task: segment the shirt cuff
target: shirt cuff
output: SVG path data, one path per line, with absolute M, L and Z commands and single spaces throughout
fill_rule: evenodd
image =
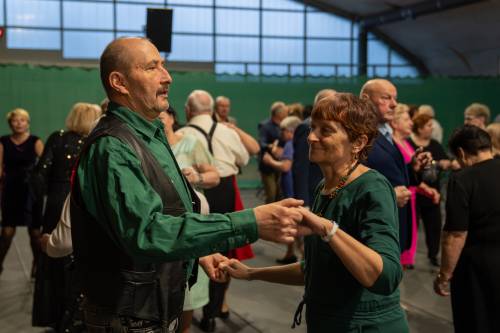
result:
M 247 209 L 239 211 L 226 214 L 230 219 L 232 223 L 235 238 L 242 242 L 237 246 L 241 246 L 252 243 L 258 240 L 258 231 L 256 219 L 253 209 Z

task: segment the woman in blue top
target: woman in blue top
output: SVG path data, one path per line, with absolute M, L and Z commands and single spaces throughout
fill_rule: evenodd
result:
M 402 271 L 399 261 L 398 226 L 396 201 L 392 186 L 382 175 L 359 163 L 366 157 L 369 148 L 377 133 L 377 117 L 372 105 L 351 94 L 338 93 L 335 97 L 321 99 L 316 105 L 312 115 L 311 132 L 308 138 L 310 146 L 310 159 L 321 167 L 324 178 L 317 188 L 311 213 L 305 209 L 300 209 L 304 217 L 303 222 L 311 235 L 305 236 L 305 258 L 303 262 L 283 266 L 260 268 L 251 268 L 233 260 L 227 262 L 223 268 L 235 278 L 256 279 L 279 283 L 305 285 L 305 293 L 295 317 L 295 323 L 299 324 L 303 305 L 306 304 L 306 317 L 309 333 L 332 332 L 367 332 L 404 333 L 409 331 L 405 316 L 400 306 L 399 283 L 402 277 Z

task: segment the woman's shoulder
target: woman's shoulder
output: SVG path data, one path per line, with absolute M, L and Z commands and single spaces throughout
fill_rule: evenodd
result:
M 387 179 L 387 178 L 377 171 L 373 169 L 369 169 L 362 174 L 356 179 L 352 182 L 349 191 L 352 192 L 355 197 L 361 198 L 367 195 L 371 197 L 378 197 L 382 200 L 385 200 L 389 197 L 394 196 L 394 191 L 393 187 Z M 385 193 L 387 195 L 382 195 Z

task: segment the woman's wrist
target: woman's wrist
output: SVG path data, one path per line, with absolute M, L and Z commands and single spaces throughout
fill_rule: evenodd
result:
M 336 222 L 332 220 L 333 221 L 329 221 L 324 224 L 325 228 L 325 231 L 320 235 L 322 240 L 327 243 L 331 242 L 330 241 L 336 233 L 339 227 L 339 226 Z
M 452 274 L 441 271 L 439 271 L 436 278 L 441 283 L 447 282 L 451 280 Z

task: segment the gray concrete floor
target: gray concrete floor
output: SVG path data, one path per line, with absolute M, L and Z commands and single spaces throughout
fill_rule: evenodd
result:
M 302 296 L 302 288 L 298 287 L 273 284 L 257 281 L 242 281 L 232 280 L 227 302 L 231 309 L 231 316 L 226 320 L 217 319 L 217 333 L 251 333 L 264 332 L 275 333 L 294 332 L 298 333 L 306 332 L 305 323 L 294 330 L 290 328 L 296 307 Z M 32 260 L 26 228 L 19 228 L 4 265 L 4 271 L 0 277 L 0 333 L 8 332 L 31 333 L 46 332 L 45 328 L 31 328 L 31 312 L 33 284 L 29 277 Z M 401 287 L 401 303 L 406 309 L 411 333 L 453 333 L 449 298 L 443 298 L 435 295 L 432 290 L 432 281 L 436 270 L 427 263 L 423 234 L 420 232 L 416 269 L 406 271 Z M 275 259 L 281 257 L 285 250 L 285 246 L 263 241 L 259 241 L 252 246 L 257 257 L 246 262 L 250 266 L 263 266 L 274 265 Z M 242 192 L 246 207 L 253 207 L 261 202 L 253 190 L 246 190 Z M 197 310 L 194 317 L 193 333 L 203 332 L 196 327 L 196 323 L 201 319 L 201 311 Z

